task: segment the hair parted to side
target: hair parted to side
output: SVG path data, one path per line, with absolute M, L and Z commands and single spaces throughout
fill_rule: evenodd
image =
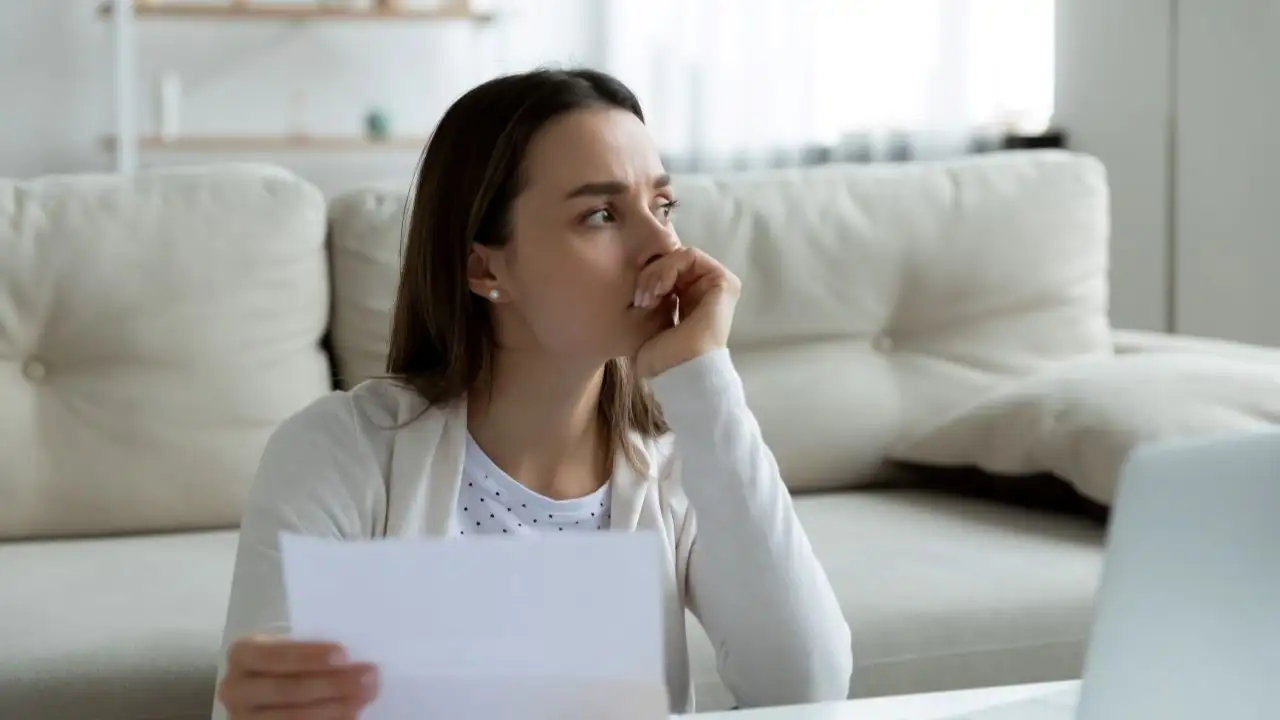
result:
M 467 263 L 472 243 L 501 248 L 511 239 L 513 204 L 522 187 L 524 158 L 532 138 L 548 122 L 568 112 L 589 107 L 615 107 L 645 120 L 638 100 L 624 84 L 604 73 L 587 69 L 563 70 L 543 69 L 495 78 L 465 93 L 445 112 L 428 143 L 411 200 L 399 285 L 394 306 L 387 369 L 388 375 L 412 388 L 431 405 L 449 403 L 463 397 L 492 371 L 496 340 L 491 304 L 471 291 L 467 279 Z M 627 439 L 632 430 L 650 438 L 668 431 L 659 407 L 625 359 L 611 359 L 606 365 L 598 412 L 612 448 L 623 450 L 630 464 L 642 471 L 644 459 Z

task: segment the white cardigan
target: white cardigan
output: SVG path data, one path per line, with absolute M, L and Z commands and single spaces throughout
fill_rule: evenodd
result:
M 637 474 L 620 458 L 612 481 L 612 529 L 658 529 L 667 540 L 667 558 L 671 568 L 665 599 L 667 684 L 673 713 L 694 710 L 684 618 L 687 608 L 701 621 L 716 648 L 720 677 L 741 706 L 761 706 L 845 699 L 853 666 L 850 632 L 832 588 L 797 518 L 774 458 L 764 442 L 727 350 L 719 350 L 678 366 L 649 381 L 673 433 L 658 439 L 637 439 L 649 461 L 649 473 Z M 468 419 L 464 402 L 429 408 L 421 418 L 396 430 L 423 410 L 423 401 L 413 392 L 391 381 L 376 380 L 322 398 L 283 423 L 269 440 L 243 517 L 222 652 L 237 638 L 254 633 L 288 634 L 278 543 L 280 531 L 343 539 L 451 535 L 465 452 Z M 213 718 L 227 717 L 218 703 Z

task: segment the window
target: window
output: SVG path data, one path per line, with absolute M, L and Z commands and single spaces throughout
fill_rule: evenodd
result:
M 735 158 L 841 145 L 879 136 L 909 137 L 918 142 L 996 132 L 1038 132 L 1046 129 L 1053 111 L 1054 0 L 658 0 L 612 0 L 605 21 L 607 67 L 638 93 L 664 152 L 674 156 Z

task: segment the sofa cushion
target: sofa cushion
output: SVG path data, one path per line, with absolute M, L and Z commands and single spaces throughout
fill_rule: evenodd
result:
M 1244 348 L 1236 354 L 1198 351 L 1194 342 L 1180 342 L 1168 349 L 1067 363 L 1020 382 L 959 413 L 894 454 L 939 465 L 974 466 L 993 473 L 1015 476 L 1050 472 L 1072 484 L 1084 495 L 1107 506 L 1113 501 L 1120 472 L 1131 452 L 1141 444 L 1195 436 L 1255 430 L 1280 423 L 1280 353 Z
M 855 485 L 874 479 L 888 450 L 903 437 L 921 430 L 1003 382 L 1071 358 L 1111 352 L 1107 314 L 1108 194 L 1104 168 L 1094 158 L 1047 150 L 987 155 L 936 163 L 825 166 L 674 179 L 682 204 L 675 223 L 684 243 L 706 249 L 742 278 L 744 289 L 730 343 L 755 413 L 792 489 L 807 490 Z M 331 203 L 335 353 L 346 387 L 383 372 L 403 234 L 405 190 L 373 187 L 347 193 Z
M 329 207 L 330 225 L 329 252 L 333 278 L 333 302 L 330 340 L 340 388 L 349 389 L 370 378 L 384 374 L 390 334 L 391 312 L 398 288 L 406 191 L 402 188 L 380 186 L 347 193 L 332 200 Z
M 796 499 L 796 509 L 841 602 L 853 634 L 855 668 L 851 696 L 858 697 L 925 692 L 1077 678 L 1081 672 L 1102 556 L 1103 525 L 1088 519 L 918 491 L 864 489 L 844 492 L 807 494 Z M 730 707 L 733 702 L 715 672 L 715 655 L 703 631 L 695 626 L 690 633 L 692 671 L 700 710 Z
M 88 720 L 183 720 L 209 717 L 237 538 L 233 531 L 127 537 L 13 542 L 0 548 L 0 634 L 4 648 L 0 655 L 0 718 L 72 718 Z
M 275 425 L 331 387 L 327 358 L 318 345 L 328 320 L 328 273 L 325 252 L 325 204 L 319 190 L 283 171 L 255 166 L 229 165 L 146 171 L 134 176 L 86 175 L 0 181 L 0 539 L 235 525 L 261 449 Z

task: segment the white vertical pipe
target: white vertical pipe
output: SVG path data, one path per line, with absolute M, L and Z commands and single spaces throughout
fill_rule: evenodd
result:
M 128 174 L 135 172 L 138 166 L 138 133 L 136 113 L 136 97 L 135 88 L 136 78 L 134 34 L 134 0 L 112 0 L 115 120 L 116 130 L 115 157 L 117 172 Z
M 1166 209 L 1167 237 L 1165 265 L 1165 332 L 1178 333 L 1181 325 L 1178 311 L 1179 287 L 1179 275 L 1178 254 L 1180 249 L 1178 221 L 1179 179 L 1178 151 L 1179 139 L 1179 126 L 1178 117 L 1180 106 L 1179 86 L 1180 78 L 1180 0 L 1171 0 L 1169 6 L 1170 16 L 1169 57 L 1169 104 L 1167 112 L 1166 181 Z

